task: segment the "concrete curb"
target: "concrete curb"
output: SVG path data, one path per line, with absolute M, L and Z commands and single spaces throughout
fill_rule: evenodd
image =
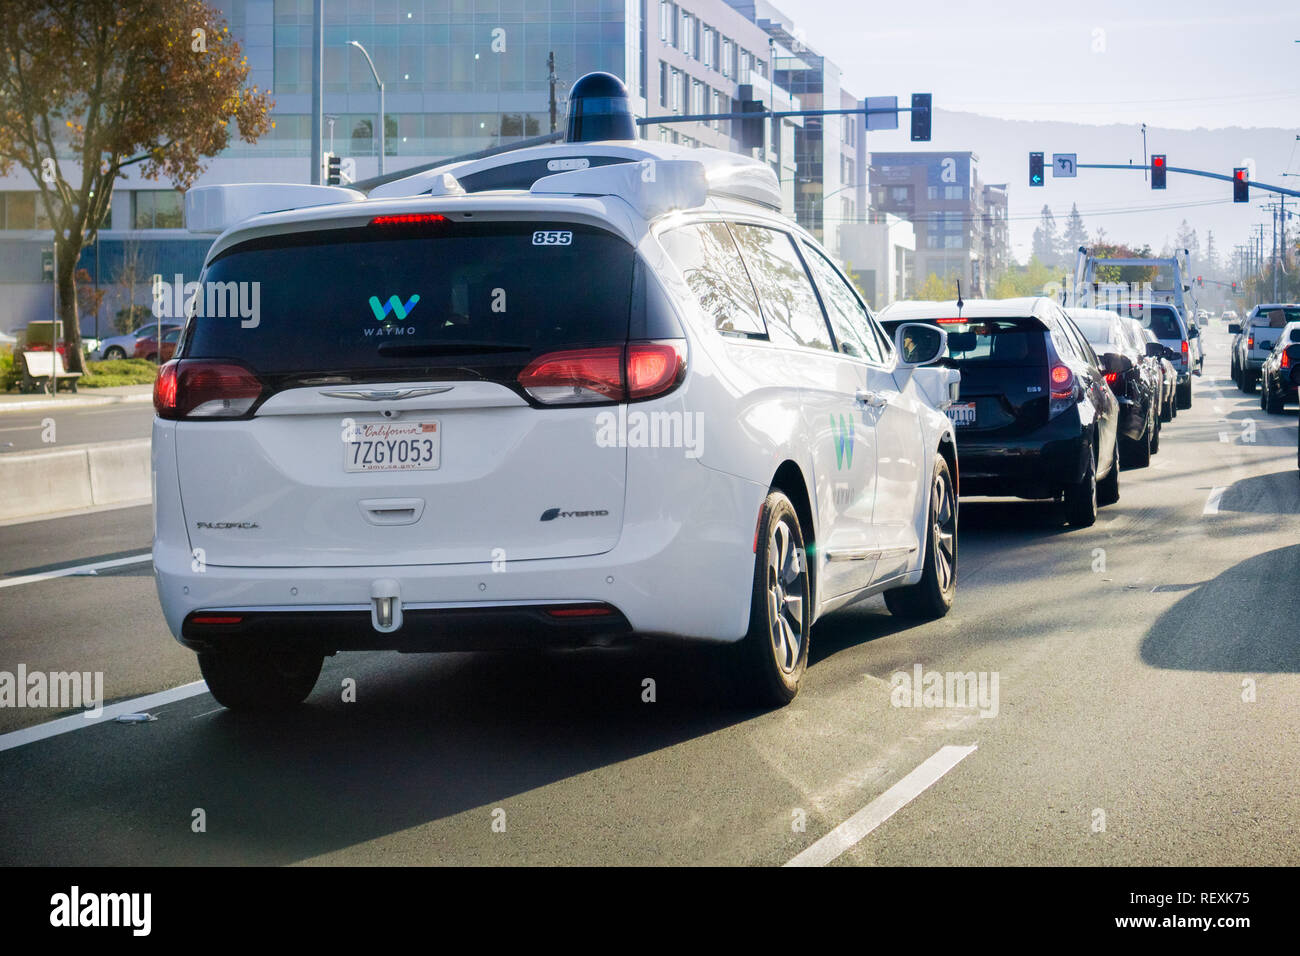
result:
M 23 518 L 151 498 L 150 438 L 78 446 L 65 449 L 21 453 L 0 457 L 0 520 Z
M 100 406 L 114 404 L 152 401 L 152 391 L 143 394 L 111 395 L 98 396 L 90 395 L 81 395 L 65 397 L 9 401 L 0 400 L 0 414 L 8 412 L 24 412 L 48 410 L 53 411 L 71 408 Z

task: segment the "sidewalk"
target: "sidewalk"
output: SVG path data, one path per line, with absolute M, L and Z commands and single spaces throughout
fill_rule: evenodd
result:
M 75 394 L 60 390 L 56 396 L 44 395 L 21 394 L 15 391 L 0 394 L 0 414 L 7 412 L 25 412 L 106 405 L 130 402 L 149 402 L 152 398 L 153 385 L 140 384 L 99 388 L 82 388 Z

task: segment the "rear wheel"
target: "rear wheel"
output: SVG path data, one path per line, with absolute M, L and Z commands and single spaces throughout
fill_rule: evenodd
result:
M 281 649 L 259 649 L 247 651 L 219 651 L 199 652 L 198 659 L 202 674 L 214 698 L 227 709 L 245 711 L 267 711 L 287 709 L 301 703 L 311 692 L 319 676 L 323 661 L 323 654 Z
M 1113 451 L 1111 468 L 1107 477 L 1098 481 L 1097 486 L 1097 500 L 1099 505 L 1109 505 L 1118 502 L 1120 495 L 1119 485 L 1120 469 L 1119 443 L 1117 438 Z
M 904 618 L 935 619 L 948 614 L 955 596 L 957 560 L 957 531 L 958 503 L 947 462 L 940 456 L 937 460 L 932 481 L 922 579 L 917 584 L 884 591 L 885 602 L 892 615 Z
M 1186 383 L 1178 385 L 1176 389 L 1176 404 L 1179 409 L 1190 409 L 1192 406 L 1192 386 L 1190 378 Z
M 738 647 L 746 680 L 745 696 L 764 706 L 783 706 L 795 697 L 806 668 L 811 614 L 811 591 L 806 552 L 798 516 L 788 497 L 780 491 L 771 491 L 765 501 L 758 531 L 759 550 L 756 558 L 749 631 Z
M 1123 460 L 1125 468 L 1143 468 L 1149 466 L 1152 452 L 1152 427 L 1149 419 L 1143 433 L 1139 438 L 1132 440 L 1126 440 Z
M 1259 373 L 1246 369 L 1241 372 L 1242 378 L 1242 391 L 1248 394 L 1253 394 L 1258 383 Z
M 1161 429 L 1161 421 L 1160 416 L 1153 411 L 1151 426 L 1150 424 L 1151 433 L 1150 454 L 1153 455 L 1157 454 L 1159 450 Z
M 117 346 L 112 346 L 105 351 L 103 356 L 105 360 L 119 360 L 127 358 L 124 349 Z
M 1090 527 L 1096 522 L 1098 503 L 1098 486 L 1096 474 L 1095 451 L 1088 455 L 1086 473 L 1080 481 L 1065 487 L 1064 500 L 1067 519 L 1070 525 L 1076 527 Z
M 1265 382 L 1267 386 L 1263 391 L 1263 403 L 1265 411 L 1270 414 L 1280 414 L 1284 412 L 1285 397 L 1281 390 L 1273 385 L 1271 378 L 1266 378 Z

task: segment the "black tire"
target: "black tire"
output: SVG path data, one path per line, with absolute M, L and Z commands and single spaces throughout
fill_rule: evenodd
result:
M 198 659 L 202 674 L 214 698 L 226 708 L 238 711 L 272 711 L 289 709 L 303 702 L 311 692 L 319 676 L 323 661 L 323 654 L 300 651 L 263 649 L 254 651 L 229 652 L 199 652 Z
M 1176 404 L 1178 409 L 1190 409 L 1192 406 L 1192 387 L 1190 379 L 1184 384 L 1178 385 L 1176 389 Z
M 749 631 L 737 648 L 745 684 L 741 695 L 747 700 L 761 706 L 784 706 L 796 697 L 807 663 L 812 597 L 807 555 L 799 519 L 793 505 L 784 493 L 773 490 L 765 501 L 759 524 Z
M 932 480 L 922 578 L 917 584 L 892 589 L 884 592 L 885 605 L 893 615 L 902 618 L 933 620 L 945 616 L 951 608 L 955 597 L 958 550 L 957 526 L 959 506 L 946 460 L 938 455 Z
M 1262 391 L 1264 410 L 1269 414 L 1283 414 L 1285 403 L 1285 396 L 1274 387 L 1270 379 L 1266 379 L 1267 387 Z
M 1120 490 L 1119 486 L 1120 472 L 1119 442 L 1117 438 L 1114 447 L 1111 470 L 1107 477 L 1098 481 L 1097 486 L 1097 504 L 1103 506 L 1117 503 L 1120 498 Z
M 1230 366 L 1230 378 L 1234 384 L 1240 387 L 1240 381 L 1235 353 L 1233 354 Z
M 112 346 L 105 351 L 103 356 L 104 360 L 120 360 L 126 358 L 126 352 L 120 347 L 116 346 Z
M 1168 423 L 1175 417 L 1175 411 L 1172 401 L 1167 400 L 1162 392 L 1161 398 L 1159 416 L 1160 423 Z
M 1253 372 L 1247 369 L 1242 371 L 1242 391 L 1247 394 L 1252 394 L 1255 392 L 1259 378 L 1259 372 Z
M 1150 465 L 1152 450 L 1152 428 L 1149 420 L 1142 435 L 1137 439 L 1125 440 L 1122 460 L 1125 468 L 1144 468 Z
M 1096 522 L 1098 507 L 1098 486 L 1096 478 L 1095 449 L 1089 455 L 1085 474 L 1079 482 L 1067 486 L 1064 490 L 1064 500 L 1067 521 L 1071 526 L 1080 528 L 1092 526 Z
M 1159 416 L 1153 413 L 1152 417 L 1151 432 L 1150 455 L 1154 456 L 1159 452 L 1161 429 L 1161 421 Z

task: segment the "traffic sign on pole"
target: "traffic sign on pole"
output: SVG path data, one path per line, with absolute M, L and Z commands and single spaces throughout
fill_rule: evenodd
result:
M 1052 165 L 1054 178 L 1077 178 L 1077 154 L 1073 153 L 1065 154 L 1058 154 L 1054 153 Z

